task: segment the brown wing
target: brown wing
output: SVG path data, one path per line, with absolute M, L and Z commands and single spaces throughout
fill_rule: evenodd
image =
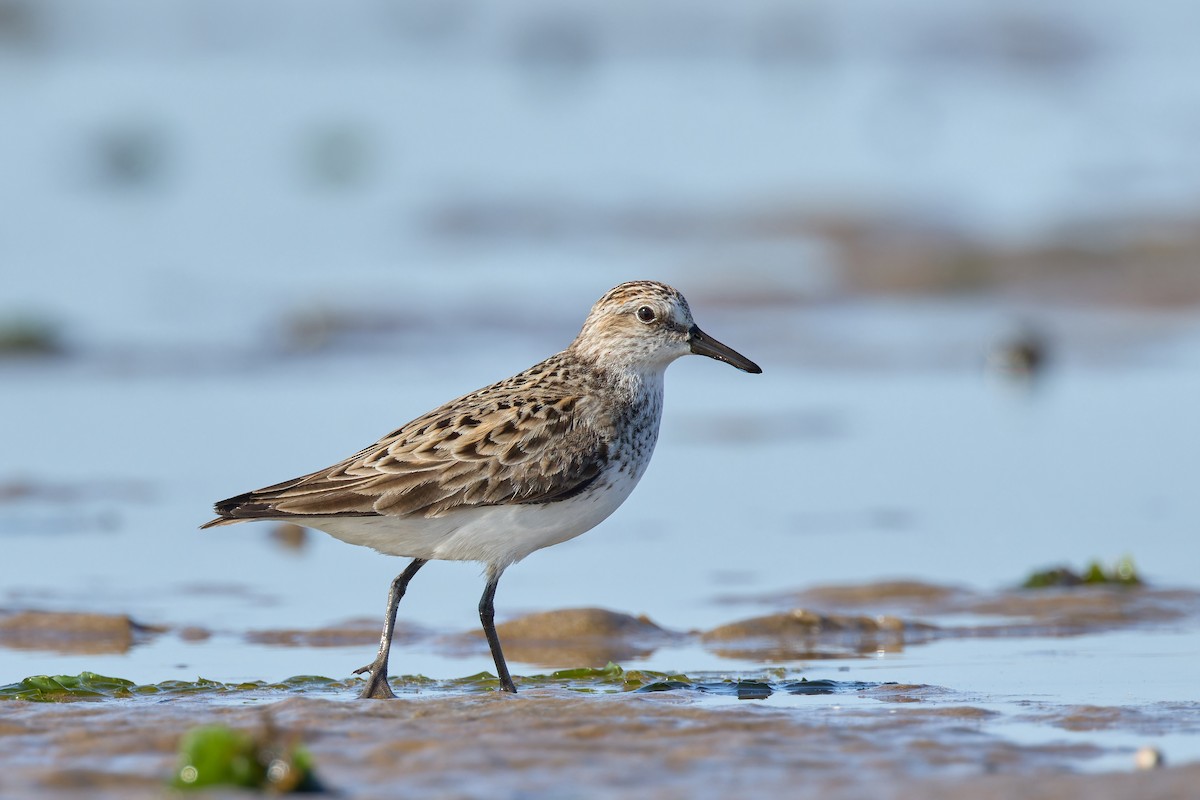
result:
M 460 399 L 409 423 L 358 454 L 330 468 L 216 503 L 218 518 L 203 527 L 249 519 L 301 516 L 443 515 L 452 509 L 510 503 L 544 503 L 567 498 L 583 490 L 600 475 L 608 460 L 609 428 L 588 423 L 591 398 L 579 395 L 505 401 L 483 392 Z

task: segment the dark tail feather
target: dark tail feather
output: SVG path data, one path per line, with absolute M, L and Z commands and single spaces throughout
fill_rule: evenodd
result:
M 249 492 L 217 502 L 214 506 L 214 510 L 219 516 L 199 527 L 203 529 L 254 519 L 260 519 L 278 516 L 278 514 L 269 503 L 263 502 L 257 498 L 260 492 Z

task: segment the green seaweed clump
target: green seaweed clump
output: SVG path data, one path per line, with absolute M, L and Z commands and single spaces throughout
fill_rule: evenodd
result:
M 304 746 L 281 741 L 268 723 L 266 732 L 260 736 L 218 725 L 195 728 L 185 735 L 180 746 L 180 761 L 171 784 L 174 788 L 188 790 L 219 786 L 280 792 L 313 793 L 325 791 L 315 776 L 311 755 Z
M 20 316 L 0 319 L 0 357 L 40 357 L 60 355 L 64 350 L 60 332 L 51 322 L 37 318 Z
M 626 670 L 611 661 L 604 668 L 580 668 L 559 670 L 548 676 L 534 676 L 524 679 L 536 685 L 545 685 L 558 686 L 573 691 L 584 693 L 640 691 L 648 686 L 672 682 L 682 685 L 689 684 L 690 680 L 685 675 L 644 670 Z
M 95 700 L 120 697 L 128 697 L 138 691 L 138 686 L 131 681 L 84 671 L 77 676 L 60 675 L 56 676 L 41 675 L 28 677 L 18 682 L 0 687 L 0 699 L 12 699 L 47 702 L 78 700 Z
M 1144 585 L 1131 557 L 1122 557 L 1111 569 L 1106 570 L 1099 561 L 1092 561 L 1081 575 L 1066 567 L 1059 567 L 1032 573 L 1022 584 L 1022 588 L 1030 589 L 1070 587 L 1088 585 L 1098 585 L 1132 587 Z
M 152 695 L 222 695 L 246 692 L 280 692 L 317 693 L 334 692 L 356 687 L 361 681 L 353 678 L 340 681 L 320 676 L 295 676 L 276 683 L 253 681 L 238 683 L 226 683 L 198 677 L 195 681 L 170 680 L 154 684 L 140 685 L 128 680 L 84 671 L 80 675 L 32 676 L 15 683 L 0 686 L 0 700 L 21 700 L 43 702 L 120 699 Z

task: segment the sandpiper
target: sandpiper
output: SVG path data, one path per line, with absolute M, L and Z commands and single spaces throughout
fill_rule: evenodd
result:
M 694 323 L 687 301 L 675 288 L 655 281 L 632 281 L 611 289 L 593 306 L 578 336 L 566 349 L 512 377 L 446 403 L 390 433 L 372 445 L 332 467 L 216 503 L 218 516 L 202 528 L 253 520 L 280 520 L 322 530 L 344 541 L 413 560 L 391 584 L 379 650 L 374 661 L 355 673 L 369 673 L 362 698 L 394 698 L 387 679 L 388 660 L 398 605 L 415 573 L 430 560 L 469 560 L 485 564 L 486 584 L 478 609 L 502 690 L 516 693 L 494 625 L 494 596 L 503 571 L 538 549 L 569 540 L 598 525 L 626 500 L 650 461 L 660 426 L 665 368 L 686 353 L 709 356 L 751 373 L 762 372 L 754 362 L 703 333 Z

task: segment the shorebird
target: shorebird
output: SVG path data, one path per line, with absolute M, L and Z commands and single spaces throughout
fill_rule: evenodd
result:
M 215 503 L 217 517 L 202 528 L 254 520 L 279 520 L 322 530 L 345 542 L 413 559 L 391 584 L 380 645 L 375 660 L 355 673 L 368 675 L 362 698 L 394 698 L 386 676 L 398 605 L 414 575 L 430 560 L 476 560 L 485 566 L 486 585 L 478 607 L 480 618 L 503 691 L 516 692 L 494 625 L 494 596 L 503 571 L 538 549 L 569 540 L 595 527 L 622 504 L 647 468 L 660 430 L 665 370 L 670 363 L 687 353 L 707 356 L 754 374 L 762 371 L 754 362 L 702 332 L 694 322 L 687 302 L 677 290 L 657 281 L 632 281 L 614 287 L 593 306 L 576 338 L 566 349 L 512 377 L 453 400 L 413 420 L 334 466 Z

